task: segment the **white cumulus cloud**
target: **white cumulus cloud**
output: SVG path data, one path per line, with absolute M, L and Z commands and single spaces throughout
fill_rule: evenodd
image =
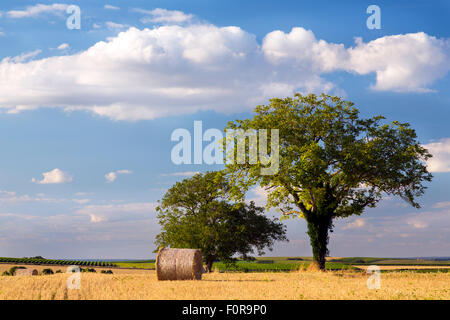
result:
M 428 171 L 433 172 L 450 172 L 450 138 L 444 138 L 437 141 L 426 144 L 423 146 L 434 156 L 429 159 L 427 164 L 428 166 Z
M 345 48 L 343 44 L 335 44 L 316 39 L 312 31 L 294 27 L 290 33 L 285 33 L 281 31 L 273 31 L 266 36 L 263 42 L 263 51 L 267 58 L 278 64 L 302 66 L 310 65 L 318 72 L 329 72 L 343 70 L 364 75 L 371 73 L 376 73 L 376 82 L 371 88 L 382 91 L 421 92 L 431 91 L 428 87 L 436 80 L 445 76 L 450 71 L 450 43 L 448 39 L 439 39 L 422 32 L 382 37 L 364 44 L 361 38 L 357 38 L 355 47 Z
M 293 65 L 297 67 L 303 67 L 311 66 L 317 72 L 333 71 L 338 69 L 342 69 L 346 62 L 349 58 L 349 54 L 343 44 L 338 44 L 328 43 L 323 40 L 317 40 L 314 34 L 311 30 L 307 30 L 303 28 L 298 27 L 292 29 L 290 33 L 285 33 L 279 30 L 268 33 L 263 41 L 262 50 L 267 59 L 276 64 Z
M 448 42 L 422 33 L 384 37 L 365 43 L 359 41 L 353 48 L 345 48 L 343 44 L 335 44 L 316 39 L 312 31 L 294 27 L 290 33 L 275 31 L 267 34 L 262 43 L 258 43 L 255 36 L 235 26 L 221 27 L 203 23 L 184 25 L 166 25 L 142 30 L 132 27 L 105 41 L 101 41 L 84 51 L 71 55 L 57 56 L 31 61 L 18 61 L 7 57 L 0 62 L 0 110 L 11 113 L 43 107 L 57 107 L 69 111 L 82 110 L 114 120 L 136 121 L 208 110 L 224 113 L 240 112 L 252 109 L 256 104 L 266 103 L 269 97 L 291 95 L 295 92 L 335 92 L 340 89 L 320 76 L 325 73 L 342 70 L 360 74 L 374 73 L 378 76 L 374 88 L 378 90 L 411 91 L 426 91 L 433 81 L 447 74 L 449 56 L 447 48 Z M 123 27 L 111 23 L 109 27 L 119 31 Z
M 71 182 L 74 178 L 66 172 L 63 171 L 57 168 L 56 168 L 51 171 L 42 173 L 43 177 L 43 179 L 39 180 L 32 178 L 32 182 L 40 184 L 58 184 L 62 183 Z
M 386 36 L 363 44 L 362 40 L 357 40 L 357 47 L 349 49 L 350 57 L 348 68 L 360 74 L 376 73 L 376 83 L 373 88 L 380 91 L 389 90 L 401 92 L 423 92 L 432 91 L 428 87 L 436 80 L 445 76 L 450 71 L 450 43 L 448 39 L 440 39 L 428 35 L 422 32 L 400 35 Z

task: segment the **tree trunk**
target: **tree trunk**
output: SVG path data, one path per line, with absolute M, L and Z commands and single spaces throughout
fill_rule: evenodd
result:
M 206 261 L 206 270 L 208 273 L 212 272 L 212 266 L 214 262 L 215 259 L 213 258 L 207 258 Z
M 329 232 L 332 228 L 332 217 L 329 215 L 317 215 L 314 217 L 312 217 L 307 221 L 308 225 L 308 235 L 309 235 L 313 253 L 313 260 L 318 266 L 320 270 L 325 270 L 325 265 L 326 257 L 328 254 L 328 248 Z

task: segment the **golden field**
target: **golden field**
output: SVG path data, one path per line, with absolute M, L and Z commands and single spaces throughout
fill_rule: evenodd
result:
M 407 269 L 412 270 L 416 270 L 437 269 L 449 269 L 450 267 L 450 266 L 445 266 L 434 265 L 426 266 L 420 265 L 422 266 L 406 265 L 408 266 L 402 265 L 376 265 L 378 266 L 380 270 L 403 270 Z M 354 266 L 363 270 L 365 270 L 369 267 L 366 265 L 356 265 Z
M 303 299 L 450 299 L 450 273 L 416 273 L 412 272 L 390 273 L 381 273 L 381 289 L 368 290 L 366 283 L 368 275 L 362 272 L 343 271 L 337 272 L 319 272 L 307 271 L 287 273 L 218 273 L 204 274 L 202 281 L 157 281 L 155 272 L 144 270 L 113 270 L 117 274 L 109 275 L 105 274 L 81 273 L 81 290 L 68 290 L 66 286 L 67 274 L 13 277 L 6 276 L 0 277 L 0 299 L 154 299 L 292 299 L 296 300 Z

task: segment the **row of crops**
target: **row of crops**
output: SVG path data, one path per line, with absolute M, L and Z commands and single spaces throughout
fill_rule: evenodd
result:
M 283 272 L 296 271 L 300 269 L 305 269 L 309 266 L 310 262 L 296 263 L 260 263 L 243 261 L 239 261 L 233 265 L 228 265 L 224 263 L 220 262 L 214 263 L 213 268 L 221 272 Z M 326 270 L 340 270 L 355 269 L 354 267 L 347 265 L 339 263 L 330 263 L 326 262 Z
M 71 265 L 86 266 L 109 267 L 115 267 L 116 265 L 110 262 L 98 261 L 93 261 L 71 260 L 60 260 L 46 259 L 24 258 L 14 258 L 0 257 L 0 263 L 16 263 L 44 265 Z

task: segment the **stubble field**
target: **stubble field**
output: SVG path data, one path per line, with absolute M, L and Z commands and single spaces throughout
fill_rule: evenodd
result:
M 69 274 L 41 275 L 43 276 L 0 277 L 0 299 L 77 299 L 86 300 L 101 299 L 237 299 L 288 299 L 292 300 L 309 299 L 450 299 L 450 273 L 425 273 L 403 272 L 381 273 L 381 289 L 368 289 L 366 283 L 369 276 L 363 272 L 346 271 L 324 272 L 316 272 L 308 271 L 285 273 L 221 273 L 215 272 L 204 275 L 202 281 L 157 281 L 155 271 L 142 270 L 128 273 L 124 270 L 120 273 L 111 275 L 95 273 L 81 273 L 81 289 L 67 290 L 66 282 Z

